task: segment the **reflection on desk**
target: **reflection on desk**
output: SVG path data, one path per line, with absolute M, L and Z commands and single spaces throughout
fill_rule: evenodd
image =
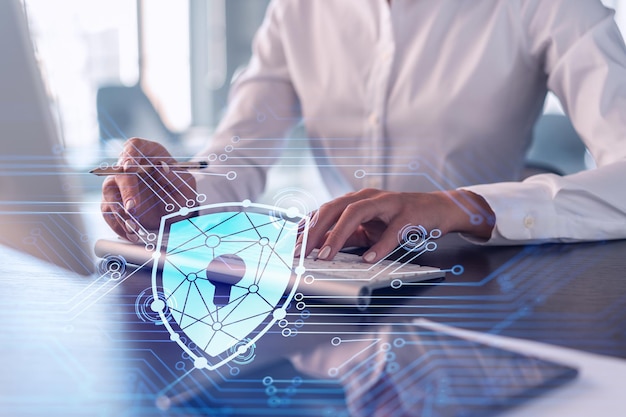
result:
M 332 306 L 304 298 L 302 304 L 292 304 L 284 328 L 278 324 L 251 349 L 215 371 L 196 369 L 150 310 L 150 277 L 145 273 L 128 270 L 121 276 L 78 277 L 8 249 L 0 248 L 0 286 L 3 297 L 2 332 L 0 339 L 0 416 L 53 416 L 256 415 L 349 416 L 353 393 L 346 394 L 343 376 L 356 374 L 357 368 L 375 365 L 385 339 L 392 354 L 396 338 L 416 338 L 413 320 L 420 317 L 463 328 L 543 342 L 626 359 L 626 280 L 622 279 L 626 263 L 624 241 L 585 244 L 495 248 L 476 247 L 452 235 L 439 240 L 439 250 L 424 255 L 424 262 L 447 268 L 462 266 L 462 275 L 449 274 L 443 283 L 411 286 L 376 294 L 373 305 L 365 312 L 338 305 Z M 325 355 L 332 366 L 307 371 L 305 365 L 315 365 L 312 353 Z M 409 397 L 417 387 L 409 385 L 402 387 L 395 401 Z M 585 383 L 585 374 L 578 381 Z

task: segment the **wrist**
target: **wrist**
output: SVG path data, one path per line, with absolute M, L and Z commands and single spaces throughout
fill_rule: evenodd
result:
M 438 193 L 442 195 L 444 200 L 448 232 L 456 232 L 468 234 L 486 240 L 490 238 L 495 224 L 495 214 L 485 199 L 479 195 L 467 190 L 457 189 L 459 190 L 450 190 Z

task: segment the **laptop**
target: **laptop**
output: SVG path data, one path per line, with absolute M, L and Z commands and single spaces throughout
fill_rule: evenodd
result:
M 23 4 L 18 0 L 1 0 L 0 5 L 0 138 L 1 142 L 0 155 L 0 244 L 12 247 L 82 275 L 90 275 L 94 270 L 94 262 L 82 219 L 79 198 L 72 192 L 75 188 L 69 169 L 63 157 L 63 147 L 59 132 L 52 115 L 51 106 L 36 59 Z

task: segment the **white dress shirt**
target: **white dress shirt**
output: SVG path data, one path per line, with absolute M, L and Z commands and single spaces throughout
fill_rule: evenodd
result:
M 333 196 L 367 187 L 401 191 L 423 191 L 463 188 L 483 196 L 496 214 L 496 224 L 489 244 L 626 238 L 626 136 L 626 49 L 611 12 L 597 0 L 395 0 L 389 5 L 386 0 L 273 0 L 265 19 L 254 40 L 252 60 L 233 84 L 228 109 L 212 140 L 199 156 L 210 160 L 211 170 L 197 175 L 199 189 L 213 201 L 253 200 L 263 191 L 267 170 L 280 156 L 286 136 L 297 121 L 303 120 L 322 177 Z M 519 181 L 535 121 L 541 112 L 548 89 L 557 95 L 599 168 L 567 176 L 544 174 Z

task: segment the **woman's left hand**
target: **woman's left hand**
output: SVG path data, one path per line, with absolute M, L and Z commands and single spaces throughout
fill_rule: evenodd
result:
M 356 246 L 369 248 L 362 256 L 366 262 L 373 263 L 384 257 L 401 244 L 401 231 L 407 226 L 422 226 L 427 230 L 438 229 L 444 234 L 451 232 L 463 232 L 479 238 L 489 239 L 494 225 L 494 214 L 484 199 L 476 194 L 463 190 L 458 190 L 424 193 L 394 192 L 374 189 L 364 189 L 357 192 L 350 193 L 322 205 L 314 216 L 308 234 L 306 256 L 315 248 L 320 248 L 318 259 L 330 260 L 344 247 Z M 297 242 L 302 244 L 302 235 Z M 483 219 L 479 223 L 476 219 Z

